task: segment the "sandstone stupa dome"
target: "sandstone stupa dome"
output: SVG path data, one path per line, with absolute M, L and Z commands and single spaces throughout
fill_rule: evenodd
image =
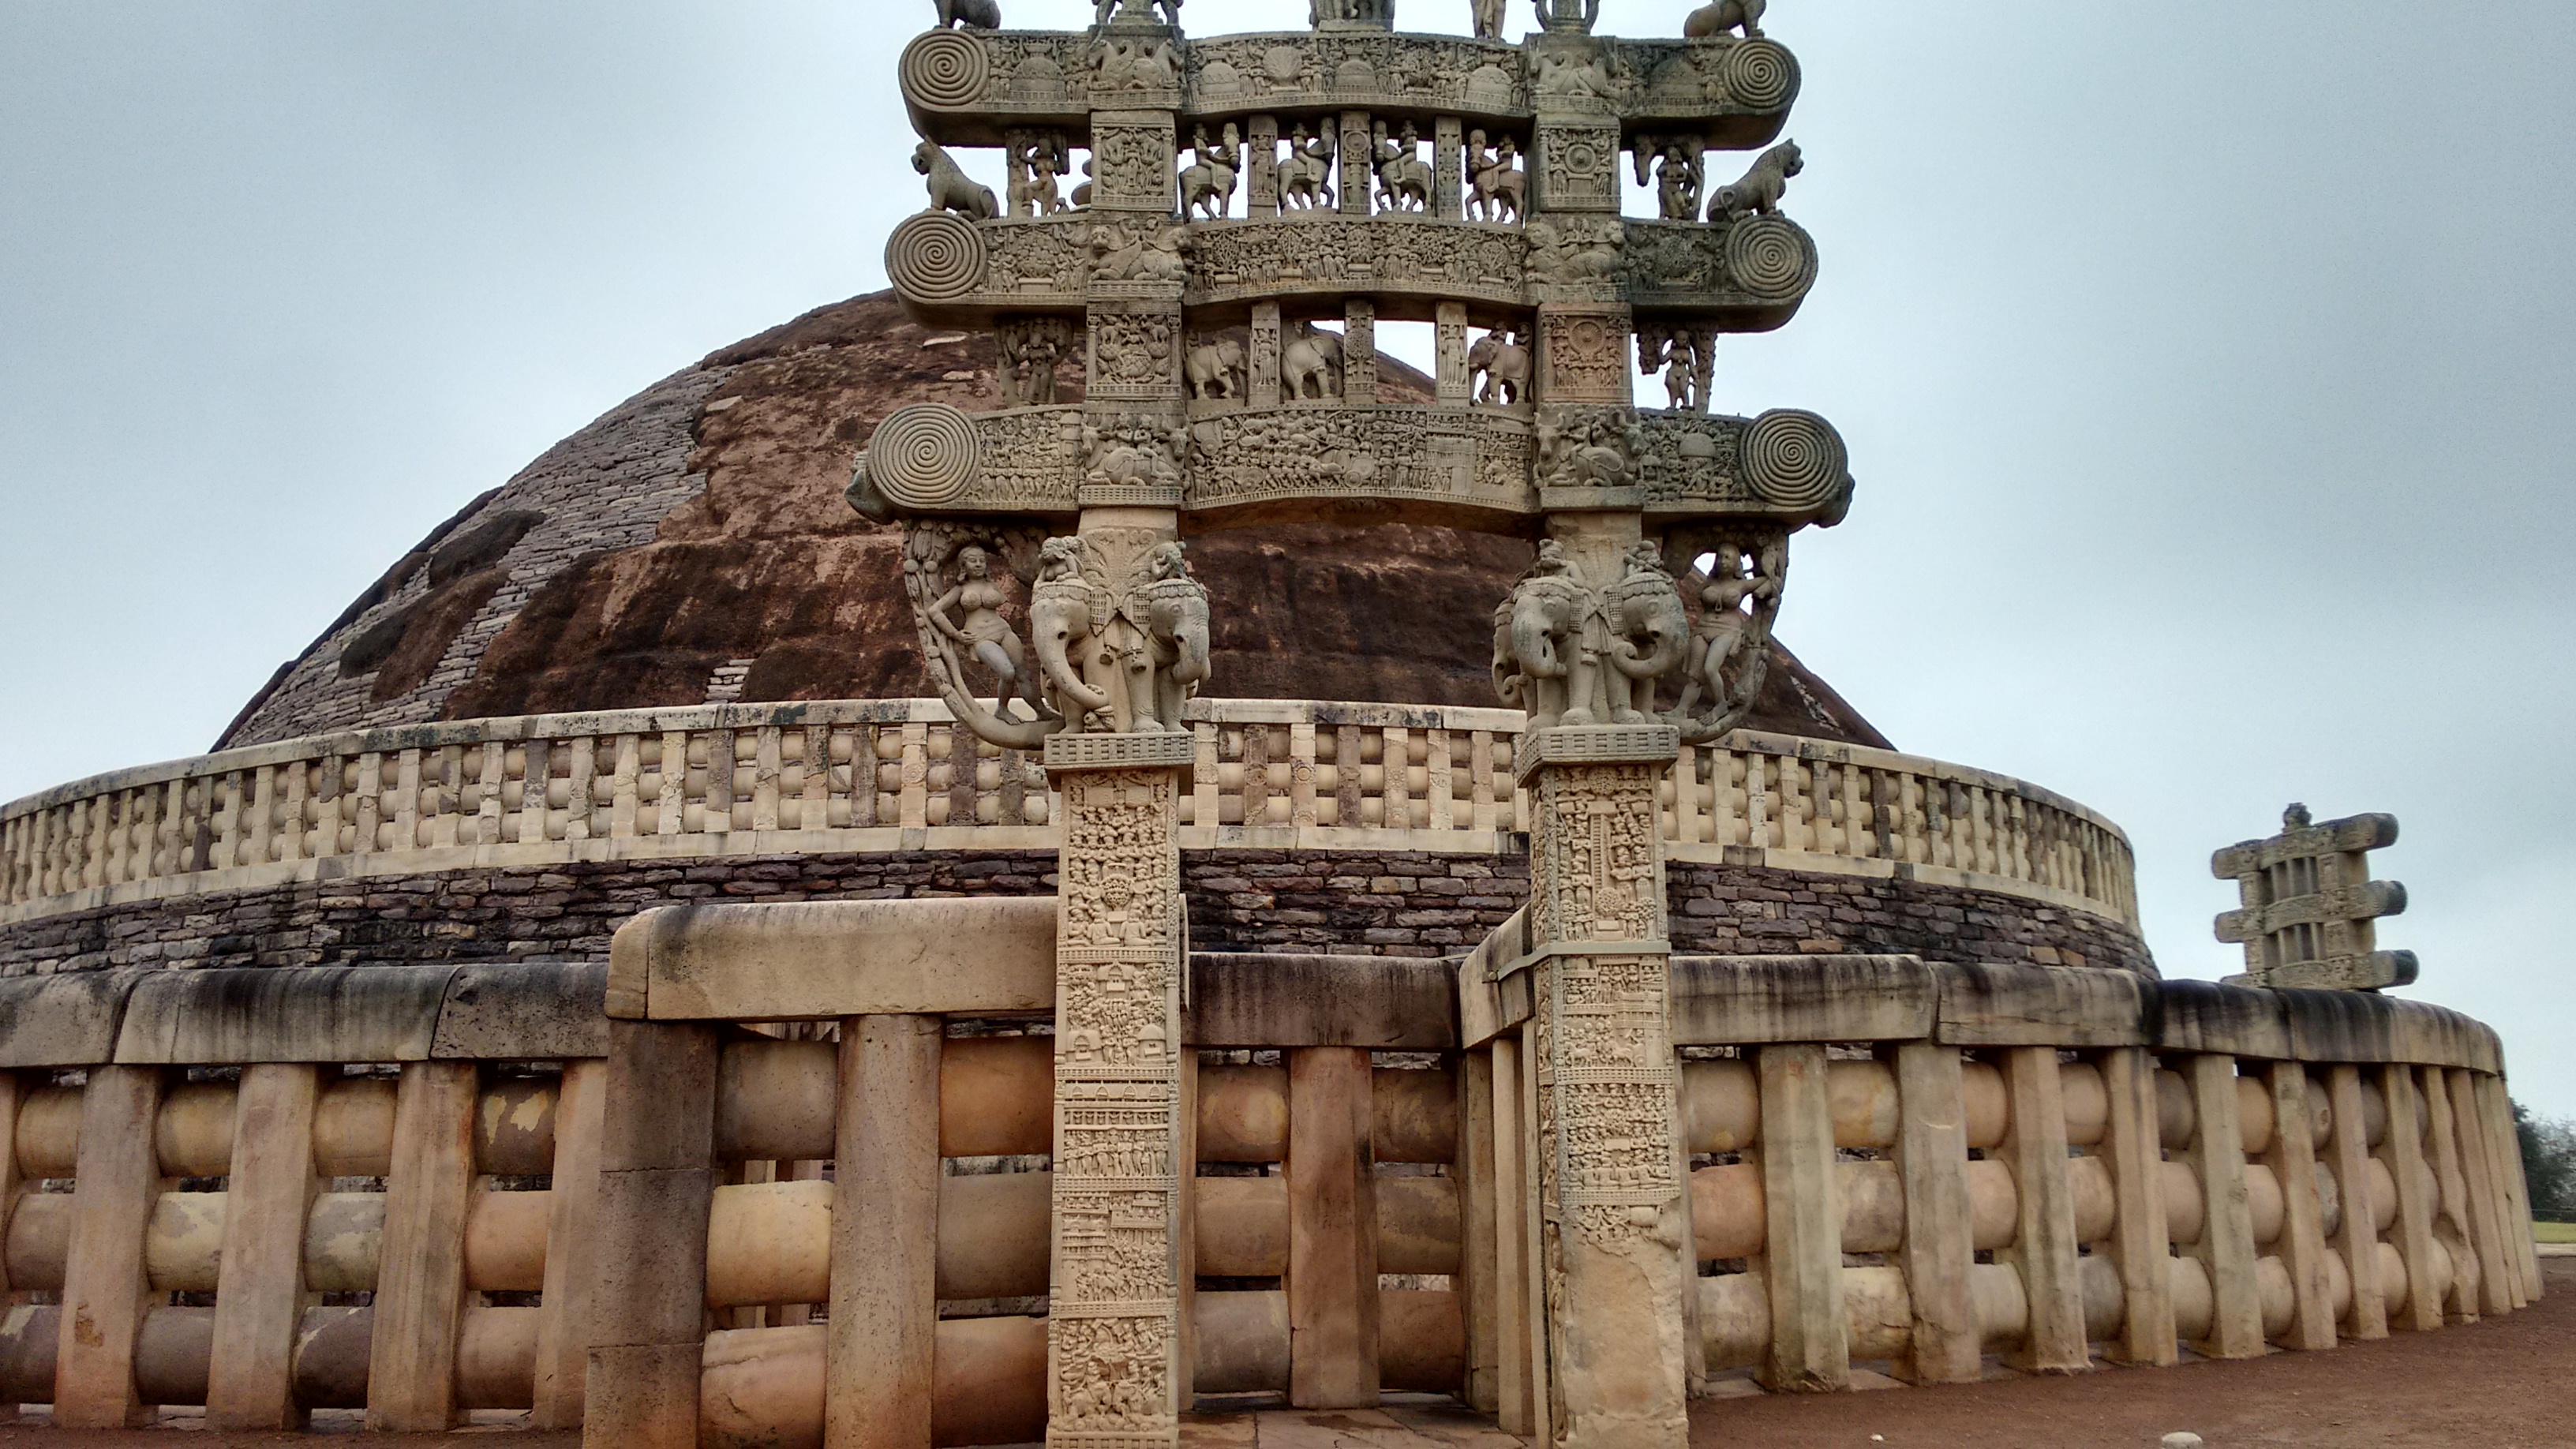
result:
M 217 749 L 340 730 L 500 716 L 697 704 L 926 695 L 900 579 L 898 531 L 857 518 L 842 500 L 855 453 L 880 420 L 904 404 L 940 400 L 974 412 L 999 407 L 992 336 L 933 331 L 906 319 L 890 291 L 832 304 L 711 354 L 631 397 L 462 509 L 396 562 L 244 707 Z M 1218 600 L 1211 695 L 1496 706 L 1489 670 L 1491 612 L 1531 557 L 1526 541 L 1436 528 L 1389 525 L 1364 531 L 1297 525 L 1228 530 L 1192 540 L 1193 568 Z M 1753 728 L 1868 745 L 1888 743 L 1832 690 L 1777 646 Z M 1381 364 L 1381 394 L 1391 401 L 1429 401 L 1430 380 L 1390 358 Z M 1065 366 L 1061 395 L 1081 398 L 1079 359 Z

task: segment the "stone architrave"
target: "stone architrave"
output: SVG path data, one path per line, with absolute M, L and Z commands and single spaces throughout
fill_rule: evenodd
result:
M 1687 1358 L 1682 1295 L 1693 1289 L 1680 1248 L 1690 1230 L 1684 1186 L 1674 1155 L 1676 1069 L 1668 1022 L 1669 944 L 1656 790 L 1679 751 L 1674 727 L 1654 725 L 1551 727 L 1526 735 L 1514 768 L 1532 803 L 1531 957 L 1516 966 L 1532 973 L 1540 1199 L 1549 1349 L 1560 1445 L 1682 1445 L 1686 1439 Z
M 2370 880 L 2366 852 L 2394 844 L 2399 831 L 2396 817 L 2379 812 L 2313 824 L 2305 805 L 2293 804 L 2285 810 L 2282 833 L 2268 839 L 2238 843 L 2213 854 L 2213 874 L 2239 883 L 2241 907 L 2215 918 L 2217 939 L 2245 947 L 2247 972 L 2228 981 L 2265 987 L 2375 990 L 2414 983 L 2418 968 L 2414 952 L 2376 949 L 2374 920 L 2402 912 L 2408 900 L 2402 884 Z
M 1045 763 L 1064 801 L 1057 948 L 1057 1011 L 1047 1443 L 1055 1449 L 1141 1449 L 1178 1444 L 1185 1375 L 1181 1326 L 1180 1005 L 1184 910 L 1176 835 L 1176 801 L 1196 746 L 1193 734 L 1060 734 L 1046 741 Z

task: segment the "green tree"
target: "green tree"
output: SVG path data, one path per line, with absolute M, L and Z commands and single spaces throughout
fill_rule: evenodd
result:
M 2560 1222 L 2576 1221 L 2576 1122 L 2534 1114 L 2517 1101 L 2512 1109 L 2535 1220 Z

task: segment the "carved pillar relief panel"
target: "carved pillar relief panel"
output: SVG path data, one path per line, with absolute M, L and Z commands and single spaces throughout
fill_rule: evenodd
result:
M 1344 403 L 1355 406 L 1373 405 L 1376 401 L 1377 359 L 1375 343 L 1376 304 L 1364 298 L 1347 301 L 1345 315 L 1343 397 Z
M 1249 117 L 1246 138 L 1247 179 L 1247 217 L 1255 220 L 1276 218 L 1279 213 L 1278 162 L 1279 126 L 1275 116 L 1265 114 Z
M 1339 207 L 1344 215 L 1367 216 L 1372 213 L 1372 196 L 1375 189 L 1373 140 L 1369 112 L 1343 112 L 1340 117 L 1341 135 L 1339 147 L 1340 182 Z
M 1540 307 L 1538 323 L 1538 397 L 1541 402 L 1626 404 L 1633 397 L 1627 369 L 1632 321 L 1627 307 L 1601 304 L 1550 304 Z
M 1169 216 L 1177 211 L 1177 161 L 1173 114 L 1160 111 L 1125 112 L 1101 111 L 1093 116 L 1094 185 L 1091 204 L 1097 210 L 1131 210 Z
M 1467 313 L 1465 304 L 1443 302 L 1435 306 L 1436 347 L 1435 402 L 1442 407 L 1466 407 L 1471 399 L 1471 377 L 1468 364 Z
M 1535 147 L 1534 205 L 1538 210 L 1564 212 L 1585 211 L 1615 213 L 1619 207 L 1620 135 L 1618 125 L 1543 120 L 1538 126 Z
M 1459 117 L 1443 116 L 1436 121 L 1435 150 L 1432 213 L 1437 219 L 1454 221 L 1463 219 L 1463 178 L 1464 156 L 1463 126 Z
M 1269 408 L 1279 406 L 1281 399 L 1281 369 L 1282 323 L 1281 306 L 1276 300 L 1253 303 L 1251 311 L 1248 365 L 1248 407 Z
M 1177 403 L 1182 396 L 1183 337 L 1180 308 L 1151 302 L 1095 302 L 1090 309 L 1087 386 L 1089 399 L 1167 402 Z
M 1180 768 L 1190 755 L 1191 735 L 1054 736 L 1047 763 L 1065 802 L 1058 938 L 1053 1250 L 1049 1319 L 1049 1444 L 1067 1449 L 1128 1449 L 1177 1443 L 1185 1373 L 1180 1357 L 1180 986 L 1183 899 L 1173 830 Z
M 1516 771 L 1531 798 L 1533 990 L 1545 1295 L 1560 1443 L 1684 1444 L 1687 1377 L 1683 1294 L 1694 1287 L 1685 1265 L 1690 1221 L 1675 1149 L 1675 1060 L 1668 1029 L 1668 938 L 1656 789 L 1679 746 L 1668 726 L 1598 726 L 1536 730 L 1524 742 Z

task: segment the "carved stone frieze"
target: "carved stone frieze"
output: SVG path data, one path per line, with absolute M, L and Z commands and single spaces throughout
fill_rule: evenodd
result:
M 947 212 L 918 214 L 898 226 L 886 248 L 887 273 L 906 301 L 967 325 L 989 325 L 995 314 L 1080 310 L 1087 300 L 1150 300 L 1199 307 L 1298 297 L 1334 302 L 1351 295 L 1410 299 L 1418 306 L 1452 299 L 1520 308 L 1548 302 L 1619 302 L 1697 317 L 1722 330 L 1768 330 L 1791 318 L 1816 280 L 1818 255 L 1810 235 L 1787 217 L 1750 215 L 1714 224 L 1625 220 L 1606 214 L 1542 214 L 1522 229 L 1418 216 L 1358 218 L 1292 208 L 1286 218 L 1189 224 L 1141 214 L 1074 212 L 1041 219 L 974 222 Z M 1511 214 L 1512 199 L 1496 194 L 1494 213 Z
M 1185 300 L 1195 306 L 1255 297 L 1368 291 L 1487 300 L 1506 305 L 1523 302 L 1523 240 L 1518 234 L 1470 224 L 1414 220 L 1401 224 L 1327 216 L 1310 219 L 1201 228 L 1194 237 Z
M 977 415 L 930 403 L 896 414 L 872 437 L 851 490 L 853 505 L 870 518 L 989 512 L 1039 516 L 1071 514 L 1086 501 L 1225 510 L 1298 500 L 1435 506 L 1471 526 L 1506 526 L 1547 506 L 1632 507 L 1669 518 L 1730 514 L 1793 522 L 1839 520 L 1853 490 L 1838 434 L 1814 414 L 1782 409 L 1756 418 L 1551 405 L 1540 419 L 1501 408 L 1523 359 L 1489 333 L 1468 351 L 1479 406 L 1470 409 L 1387 406 L 1351 410 L 1291 402 L 1218 413 L 1187 424 L 1185 451 L 1172 438 L 1183 427 L 1178 413 L 1108 414 L 1087 421 L 1080 407 L 1034 407 Z
M 1191 424 L 1190 509 L 1217 510 L 1297 500 L 1393 501 L 1525 514 L 1535 506 L 1529 483 L 1528 426 L 1503 414 L 1420 408 L 1339 409 L 1286 406 L 1201 419 Z
M 1770 141 L 1797 96 L 1800 69 L 1791 53 L 1771 39 L 1573 40 L 1561 59 L 1531 66 L 1517 45 L 1498 40 L 1364 30 L 1183 39 L 1169 32 L 1095 33 L 1015 31 L 930 31 L 907 48 L 899 72 L 905 97 L 925 135 L 949 144 L 1003 144 L 995 119 L 1081 128 L 1094 109 L 1172 109 L 1188 122 L 1217 122 L 1255 112 L 1355 108 L 1388 113 L 1453 113 L 1500 122 L 1525 122 L 1538 110 L 1618 116 L 1632 126 L 1686 128 L 1728 148 Z

